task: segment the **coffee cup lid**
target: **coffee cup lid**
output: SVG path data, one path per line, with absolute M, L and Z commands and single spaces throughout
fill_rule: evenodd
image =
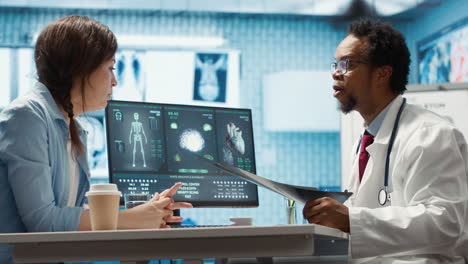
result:
M 121 192 L 119 190 L 118 192 L 117 185 L 115 184 L 92 184 L 89 191 L 87 192 L 86 192 L 85 196 L 94 195 L 108 195 L 117 194 L 121 196 Z

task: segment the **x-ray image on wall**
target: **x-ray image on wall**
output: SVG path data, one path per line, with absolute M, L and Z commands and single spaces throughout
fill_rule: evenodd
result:
M 164 132 L 159 125 L 162 119 L 162 115 L 161 110 L 154 109 L 150 110 L 134 109 L 133 111 L 127 108 L 125 109 L 114 108 L 112 116 L 113 120 L 109 123 L 111 127 L 112 134 L 109 135 L 111 147 L 115 162 L 112 163 L 112 170 L 117 171 L 123 170 L 130 171 L 159 171 L 165 160 L 163 151 L 164 149 Z
M 224 53 L 195 53 L 195 69 L 193 91 L 193 99 L 201 101 L 226 103 L 226 98 L 227 66 L 228 55 Z
M 88 133 L 87 140 L 87 157 L 89 164 L 90 170 L 103 169 L 107 167 L 107 155 L 105 139 L 105 134 L 102 116 L 101 118 L 89 116 L 78 117 L 78 119 L 81 125 Z
M 113 88 L 113 99 L 119 100 L 138 101 L 145 101 L 145 85 L 146 81 L 144 67 L 144 61 L 145 51 L 127 50 L 119 50 L 115 56 L 116 61 L 115 66 L 115 73 L 118 84 L 117 86 Z

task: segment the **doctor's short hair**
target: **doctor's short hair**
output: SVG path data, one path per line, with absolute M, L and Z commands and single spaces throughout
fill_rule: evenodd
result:
M 362 55 L 366 56 L 371 66 L 377 67 L 384 66 L 392 66 L 392 75 L 390 80 L 390 84 L 392 91 L 398 94 L 403 94 L 406 89 L 408 78 L 410 62 L 410 53 L 402 33 L 395 29 L 391 25 L 380 22 L 373 22 L 367 19 L 363 19 L 355 22 L 350 25 L 348 29 L 348 34 L 360 38 L 366 38 L 368 44 Z

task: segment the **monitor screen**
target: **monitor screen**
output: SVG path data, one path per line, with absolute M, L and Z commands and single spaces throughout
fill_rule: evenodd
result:
M 173 198 L 177 201 L 187 201 L 198 207 L 251 207 L 258 206 L 257 186 L 239 177 L 230 175 L 200 160 L 195 154 L 214 160 L 228 163 L 256 174 L 251 110 L 243 109 L 164 104 L 140 102 L 114 101 L 110 100 L 106 109 L 106 126 L 110 183 L 116 183 L 122 193 L 153 193 L 160 192 L 178 182 L 185 183 Z
M 418 43 L 418 75 L 419 83 L 424 84 L 455 82 L 468 82 L 468 18 L 466 18 L 441 30 Z

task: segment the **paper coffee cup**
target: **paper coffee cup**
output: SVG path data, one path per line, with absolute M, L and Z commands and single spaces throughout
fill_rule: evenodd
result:
M 119 204 L 121 194 L 118 190 L 116 184 L 92 184 L 89 191 L 85 194 L 88 199 L 88 203 L 90 210 L 90 217 L 92 230 L 113 230 L 117 229 Z

